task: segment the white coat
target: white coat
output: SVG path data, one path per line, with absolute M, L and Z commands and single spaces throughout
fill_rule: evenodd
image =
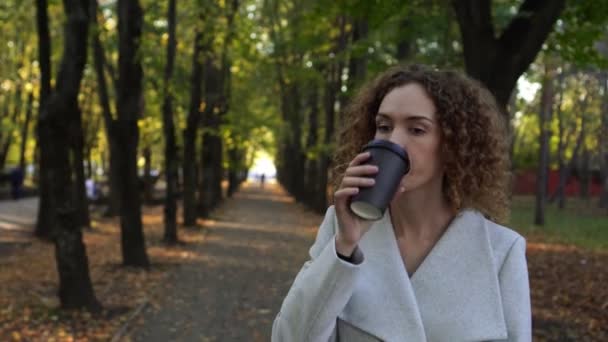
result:
M 335 247 L 335 236 L 338 226 L 333 205 L 327 211 L 310 251 L 310 260 L 305 263 L 295 279 L 273 324 L 271 341 L 280 342 L 310 341 L 314 342 L 337 341 L 353 342 L 366 341 L 531 341 L 531 312 L 528 275 L 524 238 L 515 232 L 488 220 L 475 210 L 464 210 L 458 214 L 412 276 L 408 275 L 399 251 L 388 209 L 382 219 L 376 222 L 363 237 L 354 253 L 354 264 L 338 259 Z

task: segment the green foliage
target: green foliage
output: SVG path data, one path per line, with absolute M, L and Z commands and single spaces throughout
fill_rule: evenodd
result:
M 559 53 L 565 61 L 573 63 L 579 66 L 594 66 L 600 68 L 608 68 L 608 55 L 605 51 L 603 55 L 598 50 L 597 43 L 603 40 L 605 43 L 608 36 L 608 0 L 586 1 L 567 0 L 567 5 L 556 26 L 553 39 L 549 41 L 549 45 Z

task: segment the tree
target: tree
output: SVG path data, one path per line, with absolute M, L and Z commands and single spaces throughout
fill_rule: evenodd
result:
M 550 124 L 552 115 L 554 92 L 554 85 L 555 67 L 551 65 L 545 65 L 545 73 L 543 78 L 542 89 L 541 106 L 539 115 L 540 119 L 539 122 L 541 133 L 539 137 L 540 141 L 540 146 L 537 179 L 535 220 L 534 223 L 538 225 L 544 225 L 545 217 L 545 211 L 547 184 L 547 175 L 549 164 L 549 154 Z
M 177 173 L 178 169 L 177 150 L 174 125 L 172 104 L 173 100 L 172 89 L 170 85 L 172 77 L 177 43 L 175 33 L 176 29 L 176 0 L 169 0 L 167 16 L 168 26 L 168 33 L 167 56 L 163 84 L 163 90 L 164 96 L 162 109 L 163 115 L 163 127 L 165 139 L 165 176 L 167 185 L 165 198 L 164 221 L 165 226 L 164 239 L 167 243 L 176 243 L 178 239 L 177 234 L 176 212 L 177 212 L 176 194 L 177 190 Z
M 191 85 L 190 94 L 190 102 L 187 119 L 186 127 L 183 134 L 184 145 L 183 166 L 183 221 L 185 226 L 192 226 L 196 225 L 196 186 L 197 182 L 196 165 L 196 137 L 200 120 L 200 111 L 202 96 L 203 68 L 202 55 L 205 47 L 209 45 L 204 39 L 209 39 L 204 36 L 205 29 L 204 28 L 205 18 L 203 13 L 199 13 L 199 19 L 196 24 L 192 58 L 192 69 L 190 81 Z
M 223 159 L 223 145 L 221 127 L 225 120 L 225 115 L 228 111 L 231 82 L 230 75 L 231 61 L 229 55 L 230 49 L 235 32 L 234 18 L 238 10 L 239 0 L 232 0 L 226 6 L 225 11 L 226 25 L 220 51 L 209 51 L 205 63 L 205 77 L 204 96 L 206 105 L 203 117 L 203 130 L 201 164 L 201 178 L 199 196 L 199 215 L 206 218 L 212 209 L 216 207 L 222 199 Z
M 118 167 L 119 163 L 117 159 L 120 152 L 120 147 L 118 143 L 116 127 L 117 122 L 112 113 L 110 102 L 110 98 L 104 70 L 111 65 L 106 60 L 103 46 L 100 37 L 100 27 L 97 19 L 98 7 L 97 0 L 90 0 L 91 16 L 93 27 L 93 31 L 91 43 L 92 47 L 95 73 L 97 77 L 99 102 L 102 108 L 102 112 L 107 140 L 109 147 L 109 192 L 108 205 L 105 214 L 107 216 L 114 216 L 118 214 L 121 205 L 120 186 L 119 182 L 120 176 Z M 113 77 L 113 73 L 109 74 Z
M 600 144 L 600 160 L 602 168 L 602 192 L 600 196 L 599 207 L 608 209 L 608 72 L 605 71 L 601 73 L 599 78 L 602 91 L 601 123 L 600 137 L 602 138 Z
M 50 186 L 49 201 L 52 205 L 52 237 L 55 247 L 55 253 L 59 278 L 59 296 L 62 307 L 67 309 L 84 308 L 97 312 L 101 307 L 94 294 L 89 274 L 86 248 L 82 240 L 82 233 L 79 225 L 73 178 L 77 167 L 75 158 L 70 155 L 70 140 L 72 134 L 70 126 L 76 117 L 81 115 L 78 105 L 78 94 L 87 55 L 87 38 L 89 21 L 87 0 L 63 0 L 67 21 L 64 31 L 65 36 L 63 56 L 57 77 L 56 89 L 42 108 L 40 119 L 41 124 L 48 129 L 47 134 L 42 134 L 40 144 L 48 147 L 47 171 Z M 38 6 L 45 6 L 44 1 L 39 1 Z
M 117 85 L 117 118 L 115 126 L 119 153 L 116 159 L 120 176 L 120 210 L 121 242 L 123 261 L 124 266 L 149 267 L 149 262 L 146 251 L 141 216 L 141 201 L 139 193 L 137 166 L 137 151 L 139 135 L 138 121 L 142 108 L 142 69 L 138 54 L 143 21 L 143 13 L 138 0 L 118 0 L 119 61 L 119 77 Z
M 48 145 L 39 142 L 45 142 L 50 140 L 49 135 L 49 128 L 45 125 L 46 123 L 41 117 L 47 101 L 51 93 L 51 65 L 50 61 L 51 43 L 49 29 L 47 6 L 47 0 L 36 0 L 36 19 L 38 35 L 38 43 L 40 74 L 39 117 L 37 126 L 37 130 L 39 157 L 39 199 L 35 235 L 41 238 L 50 238 L 50 234 L 52 225 L 51 219 L 52 215 L 50 211 L 52 205 L 49 201 L 50 186 L 50 182 L 47 171 L 49 163 L 48 158 L 49 154 L 47 150 Z
M 534 0 L 527 0 L 522 3 L 516 15 L 508 24 L 497 38 L 495 31 L 495 25 L 492 18 L 492 7 L 491 0 L 453 0 L 452 3 L 456 13 L 461 33 L 466 71 L 471 76 L 481 81 L 495 96 L 500 106 L 506 111 L 507 104 L 518 79 L 527 69 L 541 49 L 543 43 L 547 38 L 560 14 L 564 8 L 565 0 L 544 1 Z

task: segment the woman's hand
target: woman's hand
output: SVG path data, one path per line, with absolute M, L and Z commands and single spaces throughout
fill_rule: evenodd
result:
M 373 186 L 375 182 L 374 179 L 368 176 L 375 175 L 378 171 L 378 167 L 374 165 L 360 165 L 370 157 L 370 152 L 364 152 L 356 156 L 350 163 L 346 170 L 342 181 L 339 188 L 334 195 L 334 202 L 339 228 L 336 238 L 336 248 L 337 252 L 343 255 L 351 255 L 362 237 L 369 229 L 374 221 L 365 220 L 358 217 L 349 209 L 350 198 L 359 192 L 359 188 Z

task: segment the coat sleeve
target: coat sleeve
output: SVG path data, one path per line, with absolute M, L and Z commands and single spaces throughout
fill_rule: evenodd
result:
M 336 325 L 337 317 L 342 311 L 351 297 L 359 270 L 364 258 L 362 252 L 357 248 L 354 253 L 354 260 L 352 264 L 338 258 L 335 247 L 335 234 L 337 230 L 337 223 L 333 205 L 327 211 L 318 231 L 316 240 L 309 251 L 310 258 L 303 266 L 297 275 L 274 321 L 272 329 L 272 342 L 329 341 L 336 341 Z
M 518 237 L 512 246 L 506 257 L 499 274 L 500 285 L 502 290 L 502 298 L 508 337 L 508 341 L 519 342 L 526 342 L 531 341 L 532 337 L 531 324 L 531 310 L 530 293 L 528 271 L 526 257 L 526 242 L 523 237 Z

